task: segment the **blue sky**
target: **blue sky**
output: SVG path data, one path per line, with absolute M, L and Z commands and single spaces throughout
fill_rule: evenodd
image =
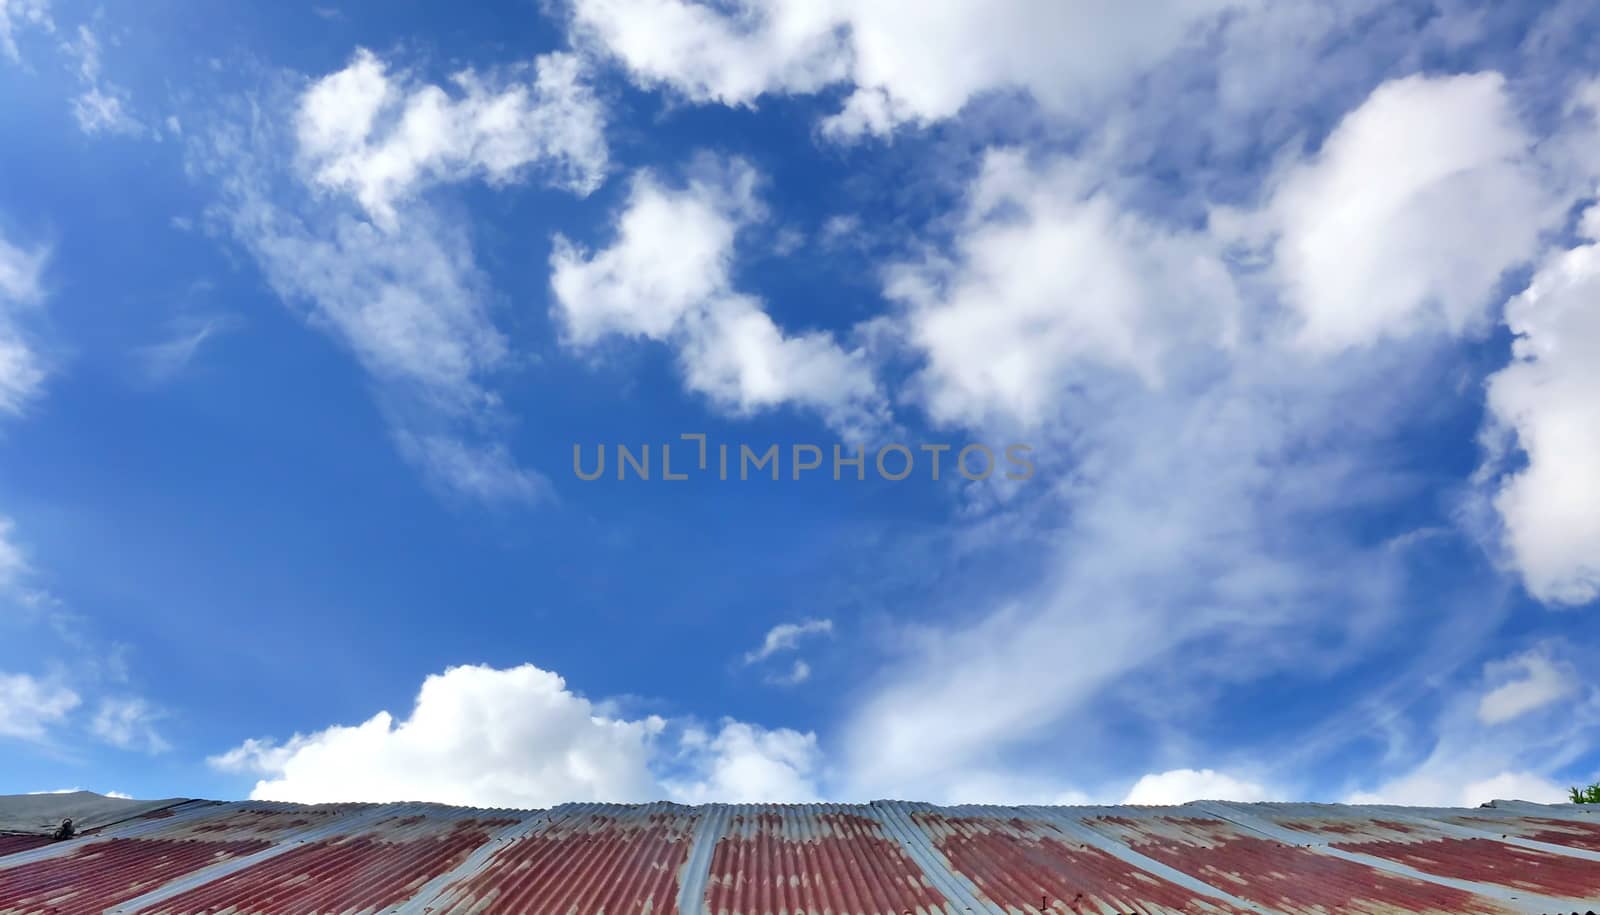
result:
M 584 799 L 1174 802 L 1200 797 L 1473 804 L 1498 796 L 1550 801 L 1600 773 L 1594 614 L 1600 576 L 1600 14 L 1588 3 L 1146 1 L 1109 11 L 1092 2 L 558 0 L 548 3 L 139 4 L 0 0 L 0 759 L 0 793 L 80 787 L 135 795 L 542 805 Z M 781 450 L 781 479 L 717 479 L 716 445 Z M 616 445 L 653 448 L 655 478 L 616 480 Z M 969 444 L 995 451 L 996 472 L 970 480 L 949 462 Z M 907 480 L 883 479 L 874 456 L 897 442 L 916 460 Z M 697 456 L 691 434 L 708 437 L 711 469 L 661 480 L 662 445 L 679 471 Z M 816 445 L 824 467 L 793 477 L 794 446 Z M 573 473 L 603 446 L 613 462 L 599 481 Z M 1012 444 L 1027 445 L 1032 475 L 1007 480 Z M 834 446 L 867 461 L 833 478 Z

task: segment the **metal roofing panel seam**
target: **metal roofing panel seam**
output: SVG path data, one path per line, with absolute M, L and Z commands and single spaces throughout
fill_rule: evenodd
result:
M 958 905 L 966 911 L 1003 913 L 1004 910 L 986 901 L 978 888 L 968 877 L 953 869 L 939 852 L 926 832 L 916 825 L 909 815 L 909 808 L 926 806 L 897 801 L 875 801 L 867 807 L 883 825 L 885 833 L 894 839 L 922 872 L 927 880 L 941 891 L 953 908 Z
M 1427 872 L 1398 861 L 1376 855 L 1350 851 L 1327 843 L 1307 843 L 1301 840 L 1308 838 L 1253 814 L 1249 814 L 1222 802 L 1198 802 L 1195 806 L 1228 821 L 1288 845 L 1297 845 L 1312 853 L 1357 863 L 1385 873 L 1422 881 L 1516 904 L 1525 911 L 1549 912 L 1563 910 L 1572 905 L 1593 903 L 1593 898 L 1556 896 L 1512 889 L 1498 884 L 1467 880 Z
M 995 907 L 1026 912 L 1134 910 L 1150 912 L 1180 912 L 1196 907 L 1209 912 L 1262 912 L 1267 910 L 1138 852 L 1112 838 L 1085 830 L 1071 811 L 1051 808 L 970 806 L 947 808 L 922 805 L 910 817 L 926 833 L 937 823 L 942 835 L 928 837 L 950 869 L 978 883 L 978 870 L 983 876 L 979 892 Z
M 432 904 L 437 903 L 445 888 L 465 877 L 482 869 L 493 856 L 508 843 L 548 826 L 553 820 L 553 812 L 549 810 L 532 811 L 521 821 L 502 829 L 453 868 L 436 876 L 417 890 L 411 899 L 393 909 L 394 915 L 418 915 L 431 909 Z
M 194 806 L 179 810 L 168 816 L 151 816 L 162 811 L 142 814 L 132 819 L 93 832 L 81 834 L 76 840 L 65 842 L 52 842 L 47 845 L 0 858 L 0 870 L 74 854 L 84 843 L 112 839 L 135 838 L 168 830 L 176 822 L 198 819 L 222 805 L 217 802 L 194 802 Z
M 739 805 L 715 811 L 726 818 L 715 843 L 704 895 L 704 910 L 715 915 L 765 915 L 786 912 L 830 912 L 836 915 L 927 915 L 952 911 L 949 901 L 867 808 L 856 805 L 806 804 L 802 805 Z
M 1268 915 L 1439 915 L 1579 912 L 1600 907 L 1600 870 L 1594 867 L 1600 820 L 1578 807 L 1513 805 L 1461 810 L 1207 803 L 1168 807 L 948 807 L 880 800 L 866 805 L 567 805 L 543 811 L 491 811 L 423 804 L 305 806 L 256 802 L 198 804 L 0 859 L 0 915 L 119 913 L 205 915 L 528 913 L 534 915 L 903 915 L 1063 915 L 1249 913 Z M 1573 894 L 1571 898 L 1521 889 L 1529 881 Z
M 151 907 L 193 889 L 292 851 L 305 842 L 318 840 L 326 836 L 347 833 L 368 822 L 379 819 L 384 814 L 384 808 L 377 807 L 370 810 L 360 811 L 349 818 L 339 816 L 328 822 L 313 824 L 291 831 L 275 841 L 271 846 L 251 854 L 216 863 L 175 880 L 163 886 L 106 910 L 106 915 L 123 915 Z

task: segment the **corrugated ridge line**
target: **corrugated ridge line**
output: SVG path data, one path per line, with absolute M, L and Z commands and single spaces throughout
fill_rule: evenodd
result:
M 1218 818 L 1276 841 L 1302 848 L 1310 852 L 1361 864 L 1387 873 L 1468 892 L 1513 905 L 1529 913 L 1542 913 L 1563 910 L 1575 904 L 1592 904 L 1592 900 L 1554 897 L 1523 891 L 1515 891 L 1503 886 L 1456 879 L 1427 873 L 1391 860 L 1334 848 L 1325 843 L 1308 842 L 1312 837 L 1283 828 L 1230 806 L 1226 802 L 1202 801 L 1188 805 L 1205 811 Z
M 1005 915 L 1005 910 L 996 904 L 986 902 L 981 892 L 973 882 L 954 868 L 938 850 L 931 837 L 915 823 L 910 814 L 912 810 L 928 810 L 932 805 L 884 800 L 871 802 L 868 806 L 872 816 L 883 826 L 884 833 L 898 844 L 922 872 L 925 878 L 944 896 L 951 906 L 960 906 L 967 911 L 986 912 Z
M 1084 812 L 1095 808 L 1024 806 L 1015 809 L 1052 825 L 1085 844 L 1114 856 L 1138 869 L 1195 893 L 1221 901 L 1243 910 L 1259 912 L 1275 915 L 1276 911 L 1258 903 L 1238 897 L 1193 875 L 1145 855 L 1126 844 L 1089 828 L 1081 823 Z M 1176 809 L 1192 807 L 1187 804 Z
M 229 805 L 223 803 L 206 801 L 194 801 L 192 809 L 176 811 L 173 815 L 144 822 L 125 821 L 117 826 L 90 834 L 85 834 L 71 840 L 55 842 L 47 846 L 6 856 L 0 859 L 0 871 L 19 866 L 66 856 L 85 846 L 109 839 L 137 838 L 148 833 L 163 831 L 176 823 L 188 822 L 205 818 L 203 814 L 216 811 Z
M 1509 800 L 1495 800 L 1476 808 L 1460 808 L 1461 811 L 1492 810 L 1514 813 L 1531 813 L 1559 818 L 1577 819 L 1588 822 L 1600 821 L 1600 809 L 1589 809 L 1597 805 L 1557 804 L 1539 804 L 1527 801 Z M 1383 805 L 1387 810 L 1390 805 Z
M 678 915 L 715 915 L 710 912 L 707 891 L 713 854 L 733 814 L 734 806 L 725 804 L 711 804 L 703 807 L 704 813 L 695 827 L 690 853 L 681 871 L 677 901 Z
M 329 822 L 311 825 L 288 832 L 274 840 L 272 846 L 257 852 L 207 866 L 107 910 L 105 915 L 126 915 L 158 904 L 173 897 L 287 852 L 302 844 L 347 832 L 352 832 L 391 812 L 388 806 L 376 806 L 347 813 L 336 813 Z M 243 802 L 235 807 L 235 813 L 257 808 L 252 802 Z
M 1395 813 L 1425 817 L 1431 820 L 1448 816 L 1477 816 L 1487 819 L 1500 819 L 1521 820 L 1531 817 L 1596 826 L 1600 826 L 1600 810 L 1585 810 L 1585 806 L 1600 806 L 1596 805 L 1539 805 L 1528 802 L 1494 802 L 1501 805 L 1512 804 L 1517 806 L 1487 806 L 1475 808 L 1406 807 L 1394 805 L 1365 806 L 1357 809 L 1379 811 L 1387 815 Z

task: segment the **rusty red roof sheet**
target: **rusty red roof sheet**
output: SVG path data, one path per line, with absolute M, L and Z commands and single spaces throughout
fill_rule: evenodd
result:
M 1103 915 L 1107 913 L 1435 915 L 1584 912 L 1600 908 L 1600 811 L 1569 805 L 1543 806 L 1504 802 L 1474 810 L 1203 802 L 1175 807 L 950 807 L 882 801 L 859 805 L 569 805 L 541 811 L 478 810 L 425 804 L 347 805 L 181 802 L 58 843 L 36 835 L 0 835 L 0 915 L 67 915 L 112 912 L 122 915 L 299 915 L 303 913 L 536 913 L 542 915 Z

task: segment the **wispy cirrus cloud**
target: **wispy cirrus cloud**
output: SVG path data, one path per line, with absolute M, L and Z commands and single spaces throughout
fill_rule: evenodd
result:
M 50 255 L 49 248 L 42 246 L 24 248 L 0 235 L 0 414 L 19 414 L 38 393 L 46 376 L 46 365 L 25 329 L 26 320 L 45 300 L 43 274 Z
M 46 31 L 52 31 L 54 27 L 50 12 L 50 0 L 0 0 L 0 53 L 14 63 L 20 62 L 21 56 L 16 41 L 16 34 L 26 28 L 36 28 Z
M 453 77 L 452 93 L 360 49 L 344 69 L 308 82 L 284 76 L 289 86 L 252 102 L 279 113 L 293 128 L 287 135 L 240 104 L 191 136 L 191 161 L 221 192 L 215 213 L 235 240 L 251 253 L 277 295 L 341 341 L 374 379 L 402 453 L 449 493 L 490 502 L 532 502 L 547 490 L 539 473 L 518 467 L 494 429 L 504 421 L 493 380 L 508 364 L 509 342 L 494 320 L 491 283 L 475 263 L 470 227 L 426 201 L 427 189 L 480 176 L 499 186 L 533 179 L 584 195 L 596 187 L 605 173 L 604 107 L 586 85 L 578 59 L 564 54 L 543 55 L 530 65 L 487 74 L 466 69 Z

